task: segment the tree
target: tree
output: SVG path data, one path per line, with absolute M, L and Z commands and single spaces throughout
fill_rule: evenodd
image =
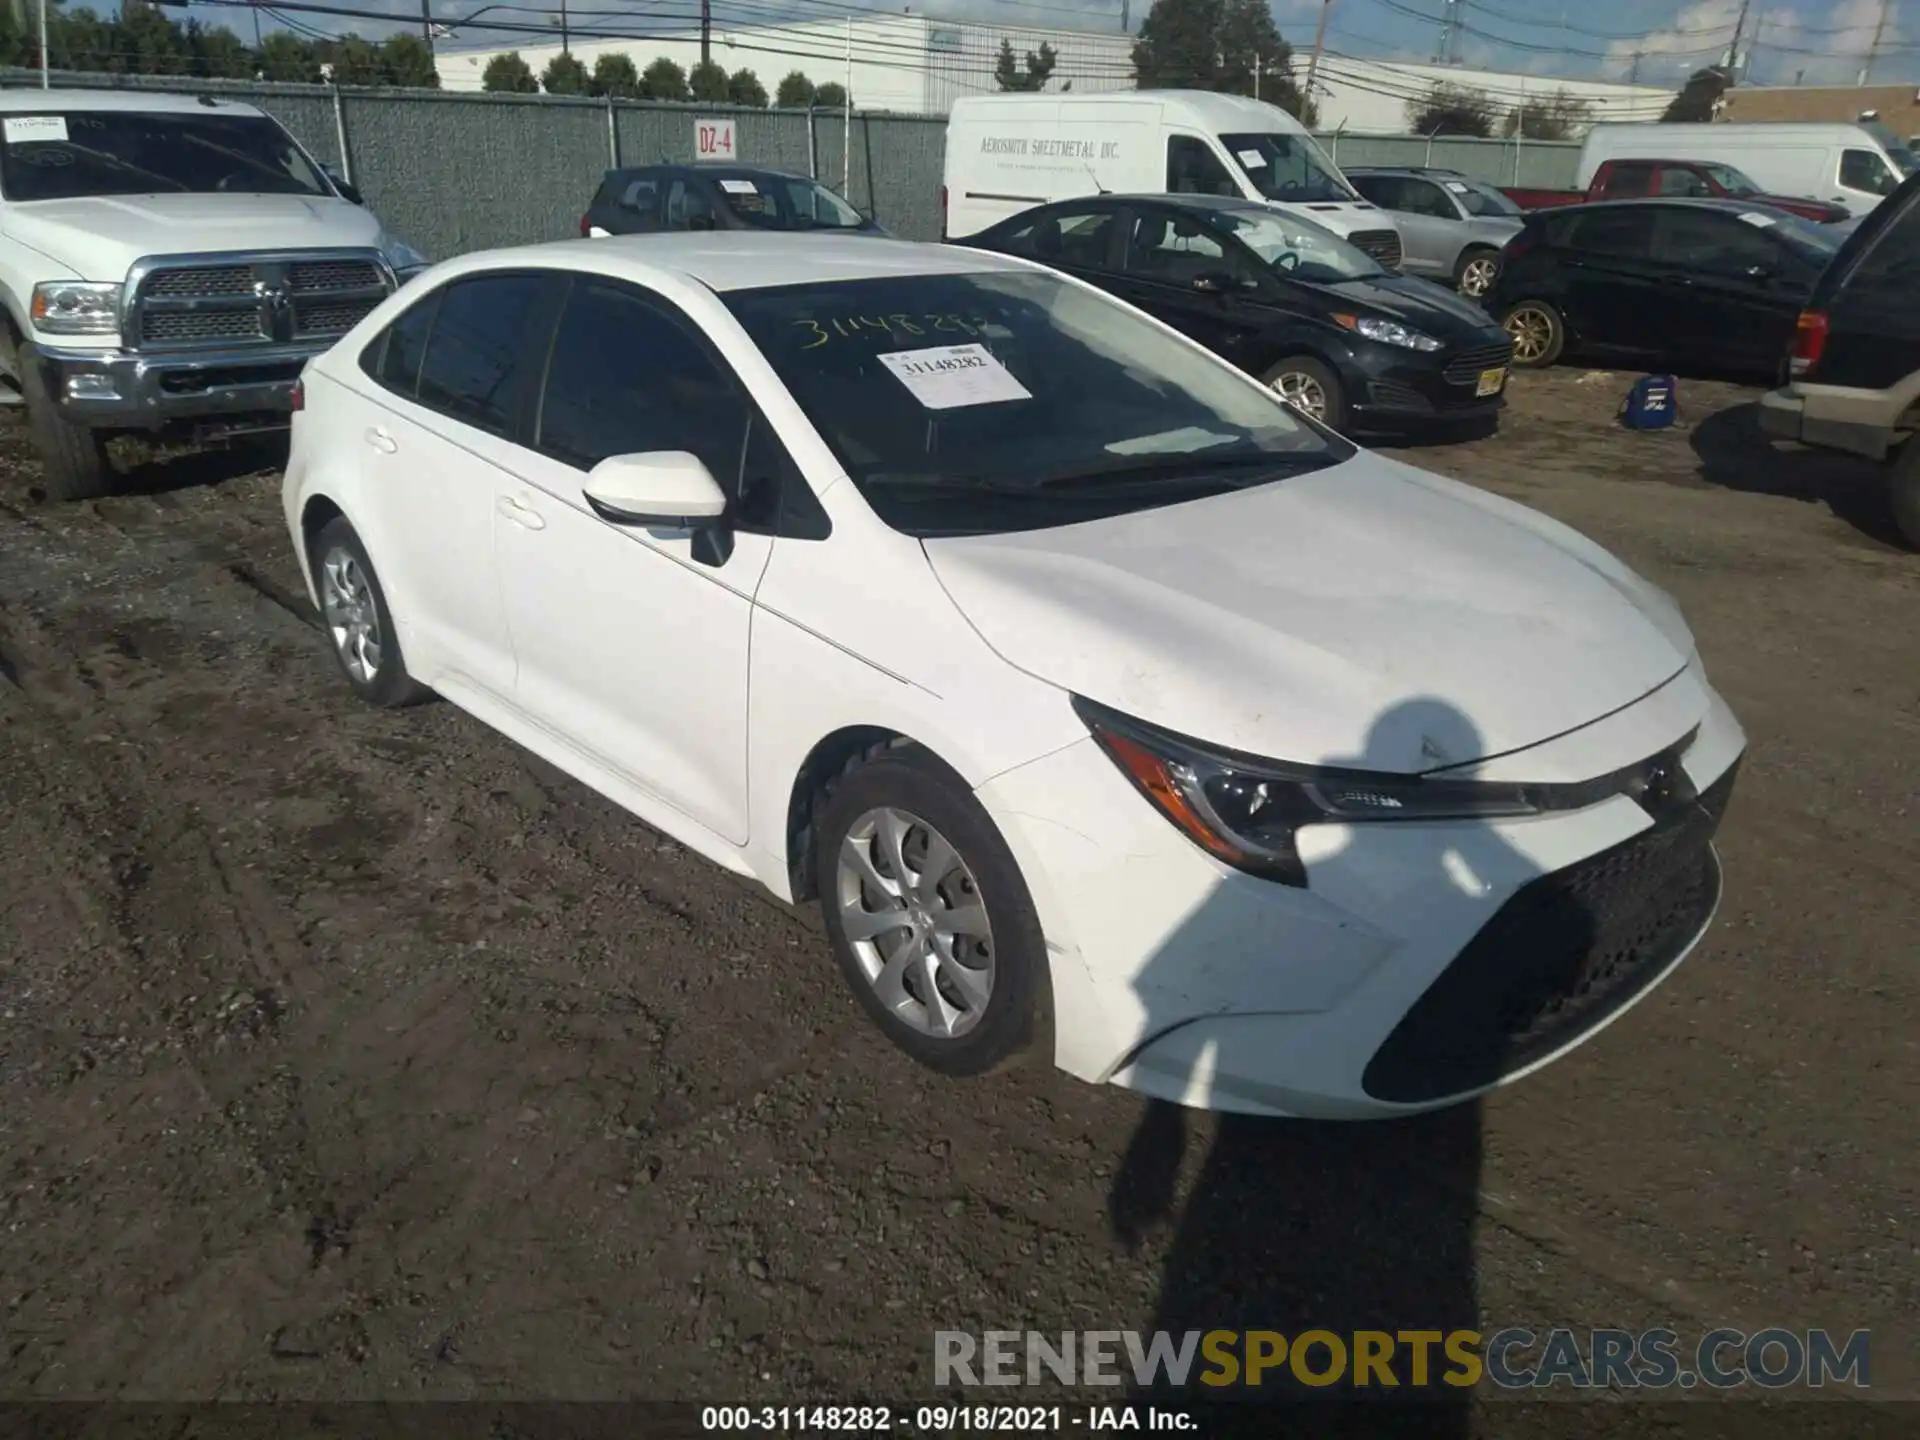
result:
M 774 105 L 783 108 L 806 108 L 815 102 L 816 86 L 803 72 L 796 70 L 788 73 L 779 83 L 774 96 Z
M 389 83 L 399 87 L 422 89 L 439 87 L 439 79 L 432 52 L 424 39 L 419 36 L 403 32 L 389 36 L 382 46 L 382 59 Z
M 728 99 L 728 77 L 723 67 L 711 59 L 695 64 L 688 74 L 688 84 L 693 101 L 705 103 L 725 103 Z
M 637 98 L 641 92 L 641 79 L 631 57 L 625 53 L 607 52 L 597 57 L 592 73 L 591 92 L 598 96 L 610 96 L 623 99 Z
M 754 108 L 767 108 L 769 101 L 765 88 L 751 69 L 743 68 L 732 75 L 728 81 L 728 98 L 733 104 Z
M 112 69 L 136 74 L 181 75 L 192 71 L 192 57 L 185 34 L 177 24 L 144 0 L 129 0 L 118 23 L 110 25 Z
M 690 99 L 686 72 L 676 63 L 665 57 L 660 57 L 649 64 L 641 75 L 641 90 L 643 98 L 661 101 L 683 102 Z
M 518 52 L 506 52 L 493 57 L 483 70 L 482 87 L 484 91 L 502 93 L 537 93 L 539 86 L 531 68 Z
M 1509 113 L 1502 127 L 1505 136 L 1537 140 L 1565 140 L 1576 136 L 1593 124 L 1592 106 L 1562 89 L 1549 98 L 1527 101 Z
M 330 78 L 333 84 L 340 86 L 381 86 L 390 82 L 380 47 L 373 42 L 349 33 L 336 41 L 327 43 L 322 53 L 323 60 L 331 66 Z
M 1003 38 L 995 64 L 995 80 L 1002 92 L 1037 92 L 1042 90 L 1058 62 L 1058 55 L 1049 44 L 1043 41 L 1036 52 L 1026 52 L 1023 64 L 1016 59 L 1010 40 Z
M 1443 82 L 1434 86 L 1423 99 L 1407 102 L 1407 116 L 1410 129 L 1421 136 L 1466 136 L 1490 138 L 1493 128 L 1493 103 L 1483 92 Z
M 257 68 L 254 52 L 230 31 L 221 27 L 204 27 L 196 20 L 189 20 L 185 28 L 185 38 L 191 57 L 191 68 L 194 75 L 230 79 L 254 79 Z
M 1154 0 L 1131 53 L 1138 87 L 1216 89 L 1220 66 L 1220 34 L 1224 17 L 1224 0 Z
M 546 93 L 554 95 L 589 95 L 592 89 L 592 78 L 584 63 L 569 52 L 564 51 L 553 56 L 541 73 L 541 85 Z
M 277 31 L 264 37 L 259 53 L 259 67 L 261 78 L 270 81 L 302 83 L 318 83 L 322 78 L 318 60 L 311 42 L 288 31 Z
M 814 97 L 814 103 L 818 108 L 832 110 L 843 110 L 851 107 L 848 92 L 840 83 L 831 81 L 817 86 Z
M 1218 46 L 1221 59 L 1214 89 L 1229 93 L 1252 96 L 1278 106 L 1310 123 L 1313 114 L 1292 74 L 1293 51 L 1276 26 L 1266 0 L 1223 0 Z
M 1713 119 L 1721 99 L 1730 82 L 1728 71 L 1716 66 L 1694 72 L 1661 116 L 1662 122 L 1707 122 Z

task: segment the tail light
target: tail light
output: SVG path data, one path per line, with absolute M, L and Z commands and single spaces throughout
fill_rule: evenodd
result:
M 578 233 L 581 238 L 589 238 L 591 230 L 590 219 L 588 213 L 583 213 L 579 221 Z
M 1803 311 L 1798 318 L 1790 358 L 1789 371 L 1794 379 L 1803 379 L 1811 376 L 1822 358 L 1829 331 L 1829 320 L 1823 312 Z
M 297 413 L 304 411 L 304 378 L 298 378 L 294 383 L 290 395 L 290 408 L 292 412 Z

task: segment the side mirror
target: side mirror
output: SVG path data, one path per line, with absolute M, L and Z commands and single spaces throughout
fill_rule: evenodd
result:
M 365 206 L 365 201 L 357 187 L 347 180 L 331 166 L 322 167 L 329 181 L 341 197 L 356 205 Z
M 596 513 L 613 524 L 671 530 L 709 530 L 720 526 L 726 511 L 726 496 L 703 462 L 688 451 L 661 451 L 611 456 L 599 462 L 589 473 L 582 494 Z

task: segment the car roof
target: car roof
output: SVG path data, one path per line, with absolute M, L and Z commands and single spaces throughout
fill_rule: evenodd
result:
M 1172 194 L 1168 193 L 1134 192 L 1130 193 L 1107 193 L 1054 202 L 1053 206 L 1082 205 L 1097 201 L 1134 204 L 1147 203 L 1165 206 L 1269 214 L 1275 213 L 1271 206 L 1239 196 L 1222 196 L 1186 193 Z
M 653 173 L 667 172 L 678 174 L 694 173 L 719 178 L 741 178 L 746 179 L 762 177 L 790 180 L 807 180 L 812 178 L 772 167 L 745 165 L 728 162 L 660 162 L 654 164 L 618 167 L 608 171 L 608 175 L 631 178 Z
M 978 249 L 897 240 L 875 236 L 743 231 L 696 231 L 652 233 L 555 242 L 468 254 L 436 267 L 444 275 L 535 267 L 599 273 L 650 285 L 668 277 L 686 278 L 717 292 L 872 279 L 1045 269 L 1028 262 Z
M 40 89 L 19 88 L 0 90 L 0 112 L 49 113 L 53 112 L 110 111 L 150 113 L 198 112 L 258 116 L 263 113 L 252 105 L 220 97 L 135 90 Z
M 1550 207 L 1530 212 L 1528 219 L 1543 219 L 1566 214 L 1650 207 L 1692 208 L 1734 214 L 1760 209 L 1778 208 L 1758 198 L 1654 196 L 1645 196 Z

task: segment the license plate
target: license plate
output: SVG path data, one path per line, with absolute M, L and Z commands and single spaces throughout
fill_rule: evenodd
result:
M 1503 390 L 1507 375 L 1506 366 L 1482 371 L 1478 381 L 1476 393 L 1476 397 L 1484 397 L 1498 394 Z

